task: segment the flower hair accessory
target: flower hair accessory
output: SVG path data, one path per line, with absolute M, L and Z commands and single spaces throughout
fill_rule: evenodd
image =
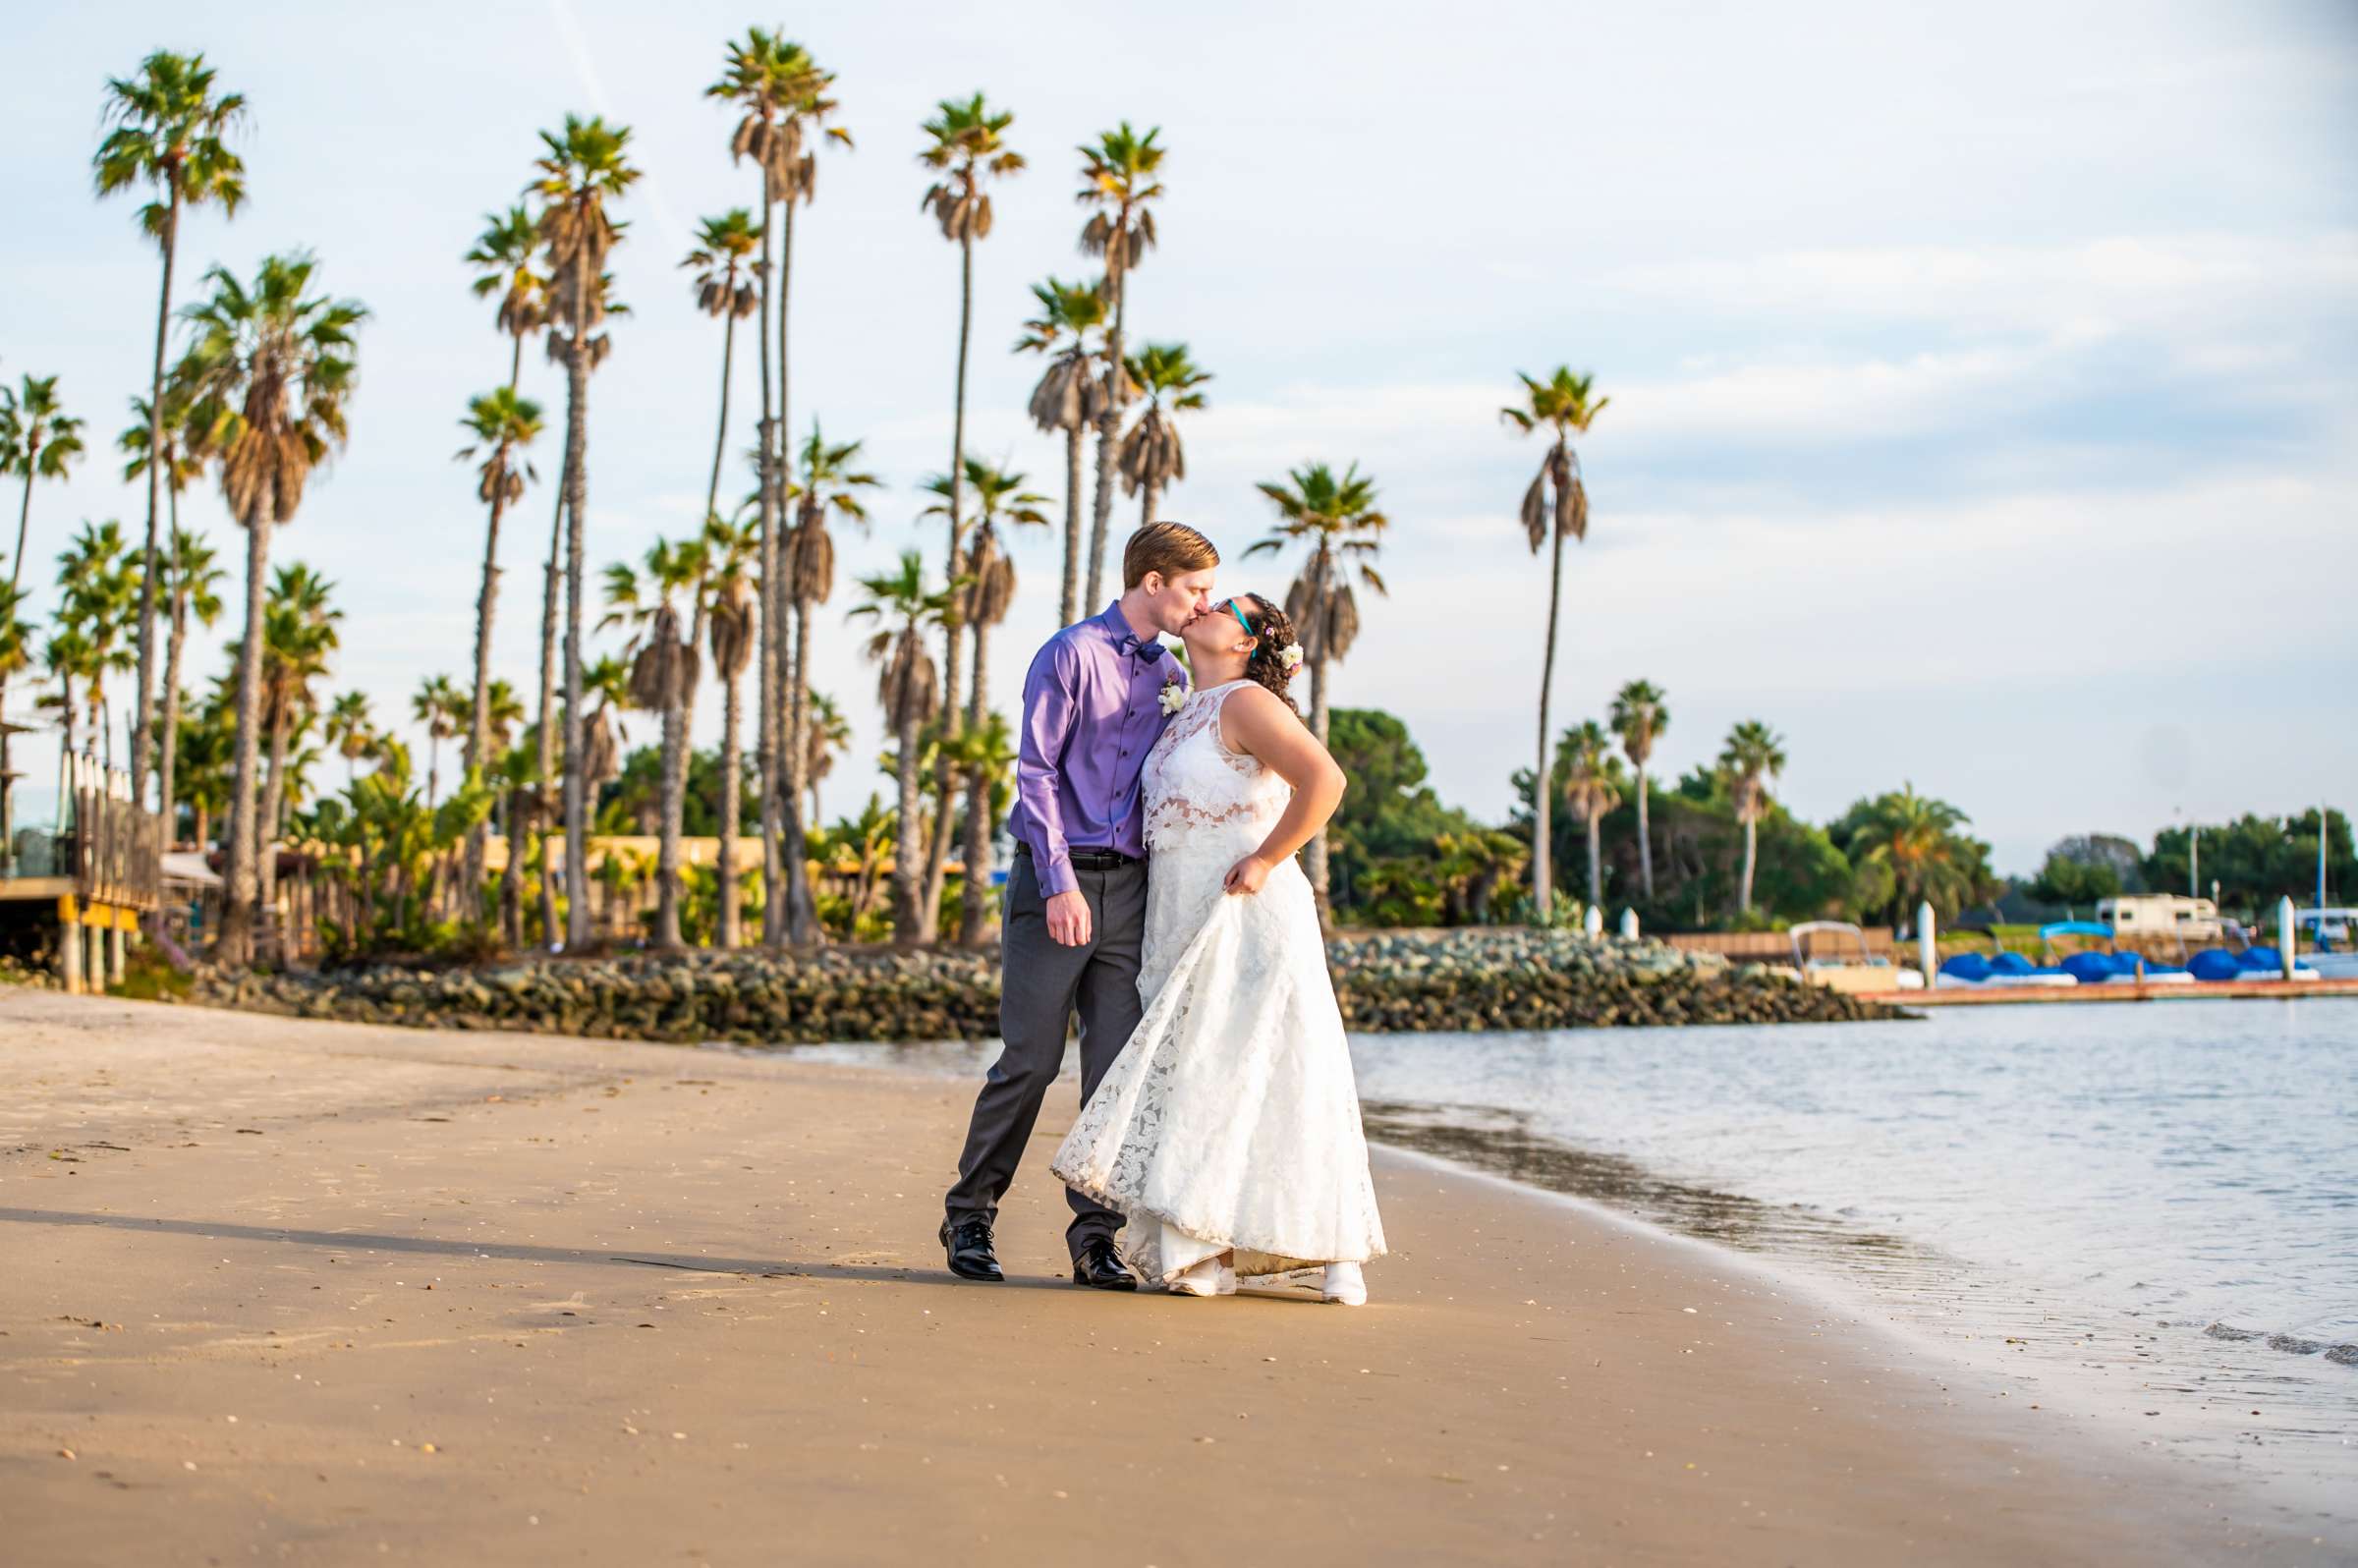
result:
M 1304 660 L 1304 653 L 1299 644 L 1291 644 L 1279 650 L 1277 657 L 1281 668 L 1289 680 L 1297 673 Z
M 1178 681 L 1173 678 L 1166 680 L 1160 690 L 1158 700 L 1160 709 L 1165 716 L 1175 714 L 1185 702 L 1187 694 Z

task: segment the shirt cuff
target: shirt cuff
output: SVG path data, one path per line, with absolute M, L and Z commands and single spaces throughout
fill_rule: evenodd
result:
M 1060 857 L 1051 862 L 1041 862 L 1035 856 L 1036 871 L 1043 898 L 1078 890 L 1078 878 L 1068 857 Z

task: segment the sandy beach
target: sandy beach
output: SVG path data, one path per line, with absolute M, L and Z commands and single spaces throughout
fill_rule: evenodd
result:
M 969 1088 L 754 1053 L 309 1022 L 21 991 L 0 998 L 0 1557 L 28 1565 L 174 1562 L 733 1563 L 957 1560 L 1189 1565 L 1273 1551 L 1306 1562 L 1884 1563 L 2333 1562 L 2349 1548 L 2264 1514 L 2226 1479 L 2100 1440 L 1728 1255 L 1416 1157 L 1378 1150 L 1376 1174 L 1395 1254 L 1369 1269 L 1376 1304 L 1358 1313 L 1277 1293 L 1215 1302 L 1081 1292 L 1062 1273 L 1064 1205 L 1045 1159 L 1074 1106 L 1060 1088 L 999 1230 L 1007 1286 L 953 1282 L 932 1240 Z

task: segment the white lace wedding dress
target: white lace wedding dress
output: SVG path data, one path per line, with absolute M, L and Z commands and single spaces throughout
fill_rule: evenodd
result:
M 1219 718 L 1239 681 L 1193 694 L 1151 750 L 1143 770 L 1150 899 L 1140 981 L 1145 1017 L 1086 1106 L 1052 1163 L 1058 1178 L 1125 1214 L 1121 1253 L 1149 1281 L 1166 1281 L 1191 1265 L 1233 1248 L 1238 1275 L 1267 1277 L 1338 1261 L 1364 1261 L 1384 1253 L 1348 1049 L 1309 881 L 1291 858 L 1274 868 L 1258 895 L 1227 895 L 1224 874 L 1263 840 L 1292 796 L 1283 777 L 1224 745 Z

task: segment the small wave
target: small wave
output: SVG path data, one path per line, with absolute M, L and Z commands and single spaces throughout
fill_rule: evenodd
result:
M 2230 1342 L 2263 1341 L 2269 1348 L 2291 1355 L 2306 1356 L 2322 1354 L 2327 1361 L 2345 1366 L 2358 1366 L 2358 1344 L 2325 1342 L 2285 1334 L 2239 1327 L 2221 1322 L 2213 1322 L 2203 1331 L 2208 1337 Z

